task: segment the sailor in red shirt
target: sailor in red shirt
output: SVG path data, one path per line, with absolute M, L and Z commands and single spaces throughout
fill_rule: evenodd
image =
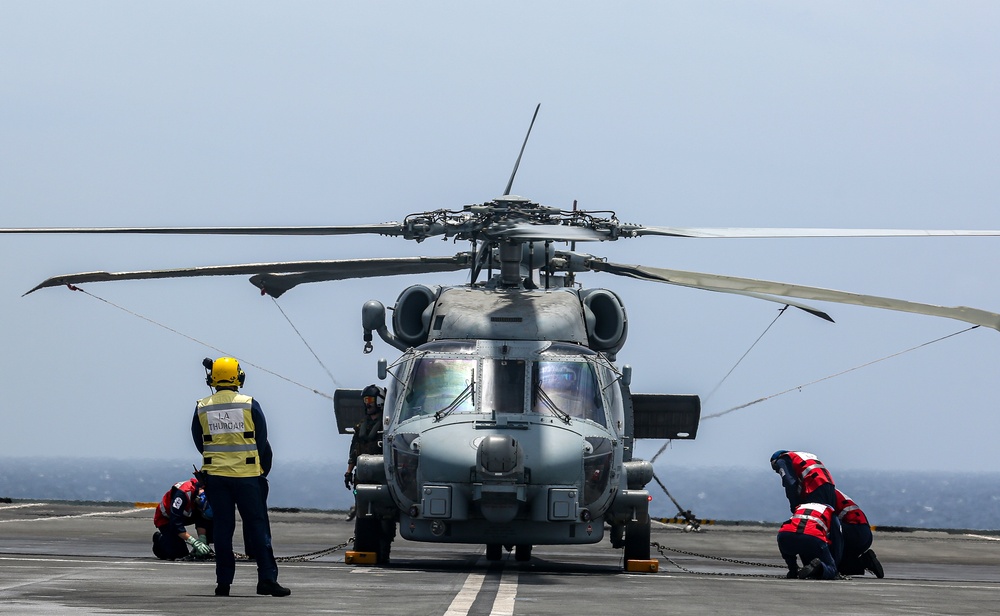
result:
M 865 514 L 855 502 L 837 489 L 835 512 L 841 523 L 843 540 L 843 551 L 841 559 L 838 564 L 840 573 L 844 575 L 864 575 L 865 570 L 869 570 L 879 578 L 884 578 L 883 569 L 874 552 L 871 548 L 873 537 L 869 522 Z
M 803 579 L 812 578 L 830 580 L 838 577 L 837 566 L 831 553 L 828 536 L 835 519 L 833 508 L 823 503 L 805 503 L 796 507 L 791 518 L 780 527 L 777 537 L 779 550 L 788 567 L 788 573 L 786 577 Z M 803 568 L 799 568 L 797 558 L 801 558 Z
M 808 502 L 820 502 L 835 508 L 836 501 L 834 480 L 825 466 L 814 454 L 796 451 L 778 450 L 771 457 L 771 467 L 781 478 L 791 510 L 801 503 Z
M 212 511 L 205 495 L 203 487 L 196 478 L 174 484 L 164 495 L 154 513 L 154 524 L 157 529 L 153 536 L 153 552 L 159 559 L 170 560 L 191 557 L 203 559 L 211 555 L 210 540 L 212 528 Z M 195 525 L 196 534 L 190 534 L 185 526 Z

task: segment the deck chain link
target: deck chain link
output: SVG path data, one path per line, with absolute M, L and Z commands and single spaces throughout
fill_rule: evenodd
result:
M 761 574 L 742 574 L 727 572 L 699 572 L 691 570 L 683 566 L 668 556 L 664 550 L 695 557 L 709 559 L 741 565 L 776 568 L 786 569 L 785 565 L 781 565 L 748 561 L 697 553 L 662 545 L 657 542 L 651 542 L 650 546 L 655 548 L 665 560 L 682 571 L 688 573 L 699 575 L 731 576 L 740 577 L 784 578 L 784 575 Z
M 309 553 L 293 556 L 274 557 L 276 562 L 304 562 L 312 560 L 331 554 L 348 546 L 355 540 L 353 536 L 346 541 L 333 547 Z M 233 552 L 237 560 L 251 560 L 249 556 L 243 553 Z

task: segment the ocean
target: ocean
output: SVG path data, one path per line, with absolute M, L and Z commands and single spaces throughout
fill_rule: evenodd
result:
M 856 501 L 876 526 L 940 529 L 1000 530 L 1000 473 L 909 472 L 844 470 L 833 473 L 839 489 Z M 123 460 L 97 458 L 43 458 L 30 461 L 18 458 L 0 458 L 0 498 L 117 502 L 158 502 L 173 483 L 191 478 L 191 461 Z M 657 465 L 656 474 L 676 501 L 699 519 L 779 523 L 788 517 L 789 511 L 778 476 L 768 469 L 684 468 Z M 352 502 L 351 493 L 343 485 L 344 464 L 340 462 L 277 462 L 270 474 L 269 507 L 332 510 L 346 510 Z M 655 481 L 646 486 L 652 496 L 651 513 L 654 517 L 673 517 L 678 509 Z

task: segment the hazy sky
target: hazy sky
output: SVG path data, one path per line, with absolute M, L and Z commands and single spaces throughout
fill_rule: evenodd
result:
M 543 105 L 512 191 L 547 205 L 616 211 L 621 220 L 649 225 L 1000 229 L 1000 38 L 1000 6 L 992 2 L 747 2 L 259 3 L 11 2 L 0 2 L 0 226 L 333 225 L 399 221 L 408 213 L 486 202 L 502 193 L 535 104 Z M 462 274 L 316 284 L 294 289 L 277 302 L 335 378 L 334 383 L 272 302 L 242 277 L 86 285 L 87 291 L 176 331 L 170 331 L 81 293 L 58 288 L 20 295 L 52 274 L 255 262 L 456 253 L 467 246 L 432 240 L 419 244 L 391 238 L 279 238 L 2 236 L 2 455 L 198 459 L 188 432 L 194 401 L 207 394 L 200 359 L 225 353 L 243 359 L 248 387 L 267 413 L 276 459 L 315 460 L 343 468 L 349 438 L 337 434 L 330 399 L 313 393 L 374 382 L 377 359 L 397 353 L 379 340 L 372 355 L 362 355 L 361 304 L 371 298 L 390 305 L 409 283 L 462 283 Z M 832 468 L 997 469 L 1000 333 L 982 328 L 703 423 L 697 441 L 676 442 L 656 464 L 662 477 L 672 465 L 762 466 L 776 448 L 814 451 Z M 710 240 L 651 238 L 577 246 L 615 261 L 762 278 L 1000 312 L 996 267 L 1000 238 Z M 579 282 L 619 292 L 629 312 L 630 340 L 618 358 L 634 367 L 634 391 L 708 394 L 777 315 L 777 304 L 588 273 Z M 784 314 L 703 408 L 707 416 L 966 329 L 957 321 L 820 303 L 838 322 L 832 325 L 795 310 Z M 661 443 L 645 442 L 639 452 L 650 456 Z

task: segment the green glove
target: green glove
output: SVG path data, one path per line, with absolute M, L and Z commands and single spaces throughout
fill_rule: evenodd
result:
M 207 544 L 193 536 L 190 536 L 186 541 L 191 547 L 195 555 L 200 557 L 208 555 L 211 551 L 211 550 Z
M 201 533 L 198 537 L 198 540 L 207 545 L 210 544 L 208 540 L 207 535 L 202 535 Z

